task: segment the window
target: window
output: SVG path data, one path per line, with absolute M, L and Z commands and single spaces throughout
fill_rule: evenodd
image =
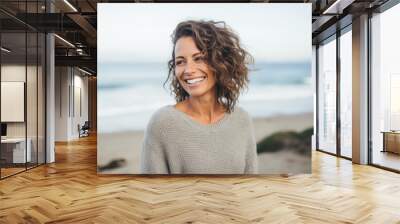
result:
M 398 57 L 400 50 L 400 33 L 398 30 L 398 24 L 400 24 L 400 5 L 397 5 L 379 14 L 375 14 L 371 19 L 372 45 L 372 51 L 371 96 L 371 112 L 372 162 L 373 164 L 393 169 L 400 170 L 400 76 L 400 65 Z
M 318 100 L 318 115 L 319 119 L 318 126 L 318 149 L 332 153 L 336 153 L 336 41 L 334 36 L 331 41 L 319 46 L 318 51 L 318 81 L 319 79 L 318 88 L 319 95 Z
M 340 36 L 340 123 L 340 150 L 341 156 L 352 158 L 352 34 L 351 29 L 347 32 L 346 32 Z

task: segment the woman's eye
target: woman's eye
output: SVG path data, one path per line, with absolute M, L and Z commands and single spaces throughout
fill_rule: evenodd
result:
M 203 61 L 204 58 L 202 57 L 197 57 L 193 60 L 198 61 Z
M 183 62 L 181 59 L 180 61 L 176 61 L 175 63 L 176 65 L 180 65 L 184 63 Z

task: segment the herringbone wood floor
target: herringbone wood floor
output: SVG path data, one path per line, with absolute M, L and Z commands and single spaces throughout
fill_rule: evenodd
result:
M 400 223 L 400 175 L 368 166 L 352 165 L 351 162 L 318 152 L 313 153 L 313 175 L 245 177 L 201 176 L 177 177 L 97 176 L 96 171 L 96 137 L 89 137 L 79 141 L 56 145 L 56 163 L 40 167 L 7 179 L 0 181 L 0 223 L 173 223 L 374 223 Z

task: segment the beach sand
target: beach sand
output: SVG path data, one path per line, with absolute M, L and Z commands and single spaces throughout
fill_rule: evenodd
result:
M 98 152 L 97 165 L 103 166 L 109 163 L 113 160 L 120 159 L 125 159 L 126 163 L 121 167 L 102 171 L 101 174 L 136 174 L 140 173 L 140 155 L 142 143 L 144 136 L 144 131 L 128 131 L 130 132 L 109 133 L 103 134 L 98 132 Z M 295 173 L 309 173 L 311 160 L 310 156 L 304 156 L 291 152 L 284 152 L 266 153 L 262 153 L 258 155 L 259 171 L 260 174 L 272 174 Z M 285 115 L 268 118 L 257 118 L 253 119 L 255 134 L 257 142 L 266 137 L 278 131 L 300 131 L 313 126 L 313 113 L 293 115 Z

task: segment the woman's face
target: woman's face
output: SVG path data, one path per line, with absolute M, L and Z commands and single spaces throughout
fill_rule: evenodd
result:
M 181 37 L 176 43 L 174 51 L 175 51 L 175 75 L 178 80 L 180 84 L 188 94 L 192 97 L 198 97 L 203 96 L 207 94 L 215 94 L 214 90 L 215 90 L 216 81 L 215 76 L 208 65 L 204 56 L 200 50 L 197 47 L 194 41 L 191 37 Z

